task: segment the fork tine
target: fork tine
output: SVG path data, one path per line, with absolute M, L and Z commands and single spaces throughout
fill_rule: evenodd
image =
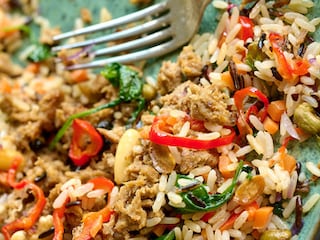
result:
M 113 41 L 130 37 L 149 32 L 155 30 L 159 29 L 160 27 L 164 27 L 169 21 L 169 15 L 166 15 L 159 18 L 131 28 L 118 32 L 113 33 L 108 35 L 97 38 L 75 43 L 57 46 L 53 47 L 52 51 L 56 52 L 61 50 L 64 49 L 69 49 L 81 47 L 103 43 L 110 41 Z
M 80 29 L 60 34 L 53 37 L 53 40 L 56 41 L 72 37 L 89 33 L 91 33 L 102 30 L 107 29 L 113 28 L 121 25 L 136 21 L 138 20 L 157 13 L 160 13 L 168 9 L 167 2 L 162 2 L 143 9 L 139 11 L 129 14 L 125 16 L 121 17 L 105 22 L 97 24 Z
M 160 56 L 172 51 L 177 47 L 173 45 L 174 41 L 172 40 L 171 40 L 166 42 L 148 49 L 136 52 L 123 55 L 100 60 L 97 60 L 89 63 L 77 64 L 70 66 L 69 66 L 65 69 L 70 70 L 72 70 L 90 68 L 94 68 L 103 67 L 107 64 L 115 62 L 117 62 L 125 64 L 143 60 Z
M 171 29 L 165 29 L 165 30 L 153 33 L 142 38 L 141 38 L 126 42 L 127 43 L 119 44 L 114 46 L 96 50 L 91 54 L 94 56 L 98 56 L 112 54 L 116 54 L 121 52 L 130 50 L 137 49 L 140 47 L 146 47 L 151 44 L 160 43 L 165 40 L 169 38 L 172 34 L 172 33 Z

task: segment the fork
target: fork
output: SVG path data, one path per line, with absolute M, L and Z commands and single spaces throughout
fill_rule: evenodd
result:
M 94 33 L 100 31 L 114 29 L 121 26 L 130 24 L 130 28 L 92 39 L 82 41 L 63 45 L 57 45 L 52 48 L 52 52 L 76 48 L 81 48 L 80 52 L 85 52 L 92 58 L 91 62 L 75 64 L 67 67 L 68 70 L 103 67 L 107 64 L 114 62 L 125 63 L 123 64 L 159 57 L 173 51 L 187 43 L 198 30 L 204 11 L 211 0 L 190 0 L 186 1 L 176 0 L 166 0 L 168 1 L 158 3 L 151 6 L 125 16 L 108 21 L 54 36 L 52 40 L 57 41 L 81 35 Z M 97 45 L 111 41 L 122 41 L 119 44 L 105 48 L 92 49 Z M 101 56 L 108 56 L 101 59 L 94 59 Z M 125 51 L 129 53 L 121 55 Z

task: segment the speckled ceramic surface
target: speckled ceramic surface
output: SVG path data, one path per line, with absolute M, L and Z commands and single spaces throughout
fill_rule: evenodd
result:
M 40 0 L 41 8 L 40 10 L 42 15 L 49 19 L 52 26 L 60 26 L 63 31 L 67 31 L 72 29 L 76 18 L 79 17 L 80 10 L 83 6 L 89 8 L 93 14 L 93 23 L 99 22 L 100 10 L 103 7 L 107 7 L 111 13 L 113 18 L 119 17 L 142 8 L 129 4 L 129 0 Z M 315 139 L 310 139 L 310 140 L 301 144 L 291 145 L 291 150 L 294 156 L 303 163 L 303 169 L 305 169 L 304 164 L 307 161 L 312 161 L 316 163 L 320 162 L 320 144 L 315 141 Z M 320 222 L 320 202 L 311 210 L 311 212 L 304 216 L 304 226 L 302 231 L 299 235 L 299 239 L 310 240 L 316 239 L 319 240 L 320 236 L 316 237 L 316 233 L 319 228 Z M 199 32 L 213 31 L 217 22 L 217 12 L 210 4 L 206 11 Z M 148 62 L 145 72 L 146 75 L 156 76 L 161 62 L 164 59 L 174 58 L 177 53 L 173 53 L 160 59 L 154 59 Z M 316 6 L 311 13 L 312 16 L 319 16 L 320 10 L 320 0 L 315 0 Z M 312 193 L 316 192 L 320 193 L 320 182 L 318 181 L 312 185 L 311 190 Z M 320 40 L 320 29 L 315 34 L 315 39 Z M 310 178 L 310 173 L 306 175 Z

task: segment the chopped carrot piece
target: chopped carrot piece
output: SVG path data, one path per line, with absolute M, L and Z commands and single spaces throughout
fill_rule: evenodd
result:
M 31 63 L 26 67 L 26 71 L 28 71 L 34 73 L 34 74 L 39 73 L 40 69 L 40 64 L 38 63 Z
M 71 79 L 73 83 L 78 83 L 83 82 L 88 80 L 88 71 L 85 69 L 77 69 L 79 70 L 75 70 L 71 72 Z
M 296 160 L 295 158 L 284 151 L 283 150 L 280 154 L 280 159 L 279 164 L 282 168 L 290 173 L 296 168 Z
M 276 133 L 279 129 L 279 125 L 276 121 L 272 120 L 268 115 L 264 121 L 263 120 L 263 125 L 265 130 L 272 135 Z
M 265 206 L 267 207 L 262 207 L 256 210 L 254 215 L 253 228 L 256 229 L 260 230 L 261 229 L 265 229 L 269 223 L 271 219 L 273 212 L 273 207 Z
M 235 90 L 234 84 L 233 80 L 229 71 L 226 71 L 222 73 L 221 76 L 221 81 L 222 85 L 227 87 L 231 90 L 233 90 L 231 91 Z
M 248 213 L 248 216 L 247 221 L 253 221 L 254 219 L 255 212 L 259 207 L 258 203 L 255 201 L 251 203 L 246 206 L 245 205 L 245 209 Z
M 282 114 L 286 109 L 285 102 L 284 100 L 275 100 L 277 101 L 272 101 L 269 105 L 267 111 L 272 120 L 279 122 Z
M 202 229 L 201 231 L 201 235 L 203 239 L 207 239 L 207 236 L 206 229 Z
M 162 236 L 164 232 L 166 229 L 166 225 L 164 224 L 159 224 L 155 226 L 152 230 L 153 233 L 158 237 Z
M 219 159 L 218 168 L 224 178 L 230 178 L 234 176 L 235 170 L 230 170 L 229 165 L 232 163 L 229 157 L 224 155 L 223 155 L 219 157 Z

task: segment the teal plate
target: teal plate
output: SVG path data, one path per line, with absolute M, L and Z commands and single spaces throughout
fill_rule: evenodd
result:
M 99 22 L 100 11 L 104 6 L 109 10 L 113 18 L 119 17 L 138 10 L 145 6 L 137 6 L 130 4 L 129 0 L 94 0 L 90 1 L 86 0 L 65 0 L 61 1 L 53 0 L 41 0 L 40 14 L 49 19 L 51 26 L 60 26 L 63 33 L 64 32 L 73 30 L 75 19 L 80 16 L 80 9 L 83 7 L 89 8 L 93 16 L 93 23 Z M 311 139 L 301 144 L 297 144 L 291 147 L 291 152 L 303 164 L 303 168 L 310 178 L 310 174 L 305 169 L 304 163 L 307 161 L 312 161 L 317 164 L 319 163 L 320 155 L 320 146 L 315 139 Z M 304 226 L 299 235 L 299 239 L 309 240 L 320 239 L 320 233 L 316 237 L 320 224 L 320 202 L 318 202 L 311 211 L 303 217 L 304 222 Z M 200 33 L 207 32 L 213 32 L 217 23 L 218 13 L 210 3 L 206 11 L 199 30 Z M 175 59 L 179 50 L 162 58 L 148 61 L 145 70 L 145 75 L 149 75 L 156 77 L 162 60 Z M 316 5 L 309 14 L 311 16 L 318 16 L 320 11 L 320 0 L 315 0 Z M 313 193 L 320 193 L 320 185 L 318 180 L 311 188 L 309 196 Z M 320 30 L 318 29 L 314 36 L 315 39 L 320 40 Z M 308 198 L 304 198 L 304 203 Z M 159 0 L 154 2 L 160 2 Z

